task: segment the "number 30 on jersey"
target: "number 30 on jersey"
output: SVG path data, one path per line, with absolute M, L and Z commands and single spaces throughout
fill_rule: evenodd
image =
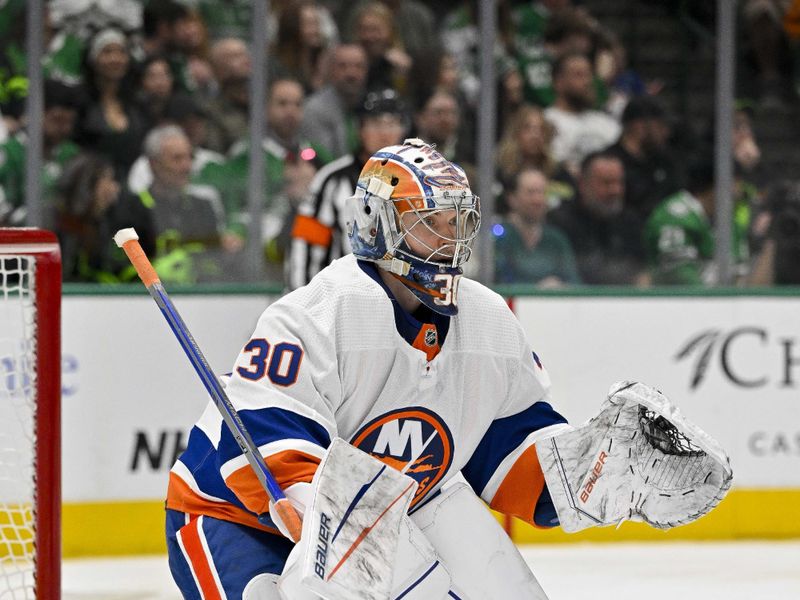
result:
M 249 341 L 242 350 L 244 354 L 250 353 L 250 363 L 245 367 L 239 367 L 235 370 L 241 377 L 253 381 L 260 380 L 266 375 L 273 384 L 287 387 L 296 383 L 303 354 L 303 350 L 299 345 L 283 342 L 272 345 L 264 338 L 257 338 Z

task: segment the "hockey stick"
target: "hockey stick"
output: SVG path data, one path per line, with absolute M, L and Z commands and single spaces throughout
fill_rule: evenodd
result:
M 288 500 L 259 453 L 257 448 L 234 406 L 228 397 L 168 295 L 155 270 L 139 244 L 138 236 L 133 228 L 119 230 L 114 237 L 116 244 L 123 249 L 152 297 L 155 301 L 221 414 L 230 431 L 273 504 L 273 508 L 289 531 L 293 541 L 299 542 L 302 524 L 298 514 Z M 258 521 L 267 524 L 267 512 L 258 516 Z

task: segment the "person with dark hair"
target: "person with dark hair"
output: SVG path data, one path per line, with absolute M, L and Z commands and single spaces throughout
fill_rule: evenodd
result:
M 624 165 L 616 155 L 601 151 L 586 155 L 581 165 L 577 186 L 578 194 L 574 200 L 563 203 L 548 215 L 548 220 L 566 234 L 575 252 L 580 276 L 584 283 L 595 285 L 646 285 L 645 259 L 641 241 L 640 223 L 634 214 L 624 206 L 625 182 Z
M 311 182 L 307 201 L 299 207 L 293 223 L 290 254 L 286 262 L 286 275 L 289 288 L 294 289 L 306 284 L 311 278 L 334 260 L 351 252 L 346 227 L 348 215 L 345 206 L 357 181 L 363 163 L 380 148 L 400 143 L 408 129 L 408 113 L 405 105 L 393 89 L 368 93 L 358 112 L 359 124 L 358 132 L 359 147 L 356 152 L 343 156 L 320 169 Z
M 215 83 L 210 62 L 210 49 L 208 28 L 198 9 L 194 8 L 189 11 L 187 16 L 179 20 L 174 29 L 173 39 L 176 49 L 176 53 L 173 59 L 173 68 L 178 67 L 177 80 L 180 89 L 208 98 L 213 92 Z
M 283 263 L 288 244 L 288 232 L 296 208 L 305 197 L 311 180 L 320 165 L 328 161 L 325 150 L 303 138 L 300 133 L 304 107 L 304 91 L 300 81 L 290 76 L 281 76 L 271 81 L 266 100 L 265 113 L 267 133 L 261 145 L 264 158 L 264 212 L 262 222 L 262 238 L 264 242 L 265 271 L 261 276 L 271 281 L 280 281 L 283 277 Z M 247 179 L 250 155 L 249 144 L 243 140 L 231 147 L 228 159 L 220 173 L 219 187 L 224 193 L 223 197 L 227 208 L 229 229 L 243 241 L 247 238 L 247 225 L 249 221 Z
M 556 97 L 553 82 L 553 68 L 558 59 L 568 53 L 575 52 L 588 56 L 594 68 L 598 39 L 605 36 L 605 31 L 585 10 L 572 7 L 571 0 L 546 0 L 542 2 L 524 4 L 514 10 L 515 32 L 515 52 L 518 69 L 523 76 L 525 100 L 543 107 L 551 106 Z M 602 105 L 607 92 L 604 82 L 598 77 L 594 77 L 592 83 L 597 99 L 596 106 Z
M 416 136 L 435 146 L 438 152 L 448 160 L 457 164 L 468 171 L 475 161 L 474 140 L 465 138 L 462 134 L 462 128 L 463 120 L 457 97 L 447 91 L 434 89 L 423 96 L 419 101 L 414 117 Z
M 504 219 L 494 225 L 492 230 L 495 240 L 495 283 L 518 283 L 535 284 L 540 287 L 551 288 L 580 283 L 574 253 L 569 241 L 561 231 L 547 222 L 548 204 L 547 192 L 549 179 L 541 170 L 525 166 L 517 174 L 508 195 L 509 212 Z
M 328 84 L 308 97 L 305 107 L 303 123 L 301 129 L 303 136 L 325 148 L 333 157 L 338 158 L 355 150 L 358 144 L 356 111 L 365 91 L 368 65 L 366 54 L 362 46 L 355 44 L 340 44 L 333 49 L 328 58 Z
M 758 215 L 753 219 L 757 226 L 752 227 L 761 231 L 751 231 L 751 241 L 754 257 L 751 271 L 748 275 L 747 284 L 751 286 L 800 285 L 800 183 L 796 180 L 783 179 L 776 182 L 769 188 Z
M 643 223 L 658 203 L 681 188 L 683 184 L 681 172 L 669 146 L 670 126 L 667 112 L 658 100 L 649 96 L 633 97 L 625 107 L 621 117 L 622 132 L 618 141 L 608 148 L 609 152 L 618 156 L 625 166 L 625 206 L 636 212 Z
M 101 31 L 90 40 L 84 60 L 85 88 L 88 98 L 78 122 L 76 140 L 83 147 L 110 157 L 114 166 L 116 179 L 123 181 L 131 165 L 139 155 L 141 144 L 147 129 L 146 119 L 136 104 L 132 83 L 131 57 L 126 36 L 119 30 L 110 28 Z
M 594 109 L 596 96 L 593 84 L 593 69 L 589 58 L 580 52 L 568 52 L 557 59 L 553 67 L 552 78 L 556 95 L 553 105 L 545 109 L 545 117 L 556 129 L 552 147 L 554 159 L 559 162 L 565 162 L 568 168 L 576 175 L 577 167 L 588 154 L 602 149 L 617 141 L 620 133 L 620 127 L 617 121 L 604 112 Z
M 111 162 L 100 154 L 84 153 L 78 155 L 67 164 L 55 187 L 54 202 L 45 213 L 45 224 L 57 234 L 61 249 L 63 280 L 69 282 L 114 283 L 135 277 L 126 258 L 113 243 L 112 236 L 121 227 L 136 227 L 144 248 L 150 253 L 154 248 L 152 232 L 149 221 L 142 210 L 133 203 L 131 197 L 120 194 L 120 185 L 115 179 Z
M 793 40 L 796 36 L 797 3 L 790 0 L 744 0 L 739 3 L 741 14 L 741 26 L 744 33 L 745 47 L 745 62 L 753 71 L 750 90 L 755 90 L 754 99 L 767 108 L 781 107 L 796 101 L 797 94 L 793 88 L 792 71 L 797 57 L 793 55 Z
M 45 202 L 50 199 L 56 181 L 68 161 L 79 153 L 80 149 L 71 139 L 82 98 L 78 89 L 53 80 L 46 80 L 44 84 L 44 112 L 42 117 L 43 145 L 42 194 Z M 5 141 L 0 147 L 0 225 L 23 225 L 25 221 L 24 197 L 25 193 L 25 164 L 27 153 L 27 133 L 23 130 Z
M 176 22 L 188 16 L 189 10 L 184 4 L 171 0 L 162 0 L 155 2 L 147 2 L 144 8 L 142 28 L 143 38 L 143 49 L 147 55 L 164 54 L 171 49 L 173 42 L 173 33 Z
M 762 160 L 762 149 L 755 132 L 755 116 L 754 107 L 746 101 L 736 104 L 733 117 L 732 140 L 732 152 L 735 170 L 754 187 L 762 188 L 775 181 L 776 177 Z M 710 136 L 713 140 L 713 129 Z
M 434 61 L 436 76 L 434 84 L 421 90 L 417 95 L 425 95 L 428 90 L 444 91 L 456 98 L 461 116 L 461 123 L 459 129 L 459 137 L 471 140 L 475 140 L 476 116 L 475 105 L 470 103 L 462 87 L 462 82 L 455 56 L 447 51 L 443 51 Z M 504 82 L 500 81 L 498 86 L 498 101 L 497 108 L 498 122 L 497 126 L 498 130 L 502 129 L 504 116 L 513 113 L 521 99 L 521 91 L 515 95 L 513 94 L 509 97 L 508 88 L 504 86 Z M 517 73 L 515 79 L 520 80 Z
M 715 199 L 714 165 L 710 158 L 704 155 L 691 161 L 688 168 L 686 188 L 666 198 L 653 212 L 645 224 L 643 238 L 653 283 L 663 285 L 711 285 L 718 283 L 719 275 L 713 262 L 715 243 L 714 229 Z M 750 207 L 738 200 L 734 205 L 732 229 L 732 248 L 737 279 L 746 275 L 749 257 L 748 232 L 750 221 Z
M 167 61 L 173 78 L 175 88 L 182 91 L 192 91 L 196 86 L 189 68 L 190 55 L 193 50 L 187 40 L 187 34 L 199 18 L 198 12 L 188 7 L 185 3 L 173 0 L 149 1 L 144 9 L 143 26 L 144 39 L 142 43 L 145 56 L 161 56 Z
M 278 72 L 297 78 L 303 85 L 305 93 L 309 94 L 320 88 L 324 79 L 323 64 L 326 49 L 321 27 L 321 19 L 318 5 L 315 0 L 298 0 L 289 4 L 279 13 L 276 39 L 271 50 Z
M 364 48 L 368 59 L 367 89 L 372 90 L 391 88 L 404 95 L 408 94 L 411 85 L 410 74 L 415 60 L 405 49 L 392 9 L 380 1 L 370 1 L 358 7 L 354 13 L 354 25 L 353 34 L 354 40 Z
M 392 87 L 403 95 L 410 103 L 420 90 L 429 89 L 435 85 L 437 71 L 436 58 L 442 50 L 441 40 L 435 28 L 440 16 L 434 13 L 442 8 L 439 4 L 417 0 L 379 0 L 379 4 L 389 12 L 382 13 L 388 17 L 389 28 L 393 31 L 391 47 L 383 54 L 383 60 L 377 62 L 370 71 L 368 88 L 372 90 L 384 87 Z M 370 64 L 375 63 L 371 50 L 376 48 L 375 42 L 380 38 L 379 30 L 388 31 L 378 24 L 385 19 L 380 12 L 368 7 L 376 3 L 371 0 L 357 0 L 340 4 L 348 5 L 349 16 L 343 20 L 344 39 L 355 40 L 364 45 L 370 57 Z M 381 65 L 389 70 L 394 78 L 390 81 L 380 76 Z M 364 22 L 363 8 L 367 8 L 371 16 Z M 337 4 L 327 1 L 328 5 Z
M 249 82 L 252 68 L 251 54 L 245 42 L 237 38 L 224 38 L 213 42 L 210 51 L 210 63 L 217 86 L 217 95 L 208 104 L 210 119 L 208 130 L 207 148 L 220 153 L 227 153 L 234 143 L 246 136 L 249 122 Z
M 151 55 L 145 59 L 138 69 L 138 80 L 136 88 L 136 100 L 142 112 L 147 119 L 147 130 L 164 123 L 167 105 L 175 93 L 175 81 L 168 61 L 163 55 Z

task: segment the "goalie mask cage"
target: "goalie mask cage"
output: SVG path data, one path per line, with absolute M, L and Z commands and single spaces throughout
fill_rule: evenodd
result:
M 0 600 L 57 600 L 60 596 L 60 450 L 61 440 L 60 417 L 60 366 L 61 360 L 60 337 L 61 273 L 60 253 L 56 235 L 47 231 L 23 228 L 0 229 Z

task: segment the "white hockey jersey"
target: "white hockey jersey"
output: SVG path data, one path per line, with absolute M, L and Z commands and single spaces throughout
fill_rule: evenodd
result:
M 548 404 L 549 377 L 526 340 L 522 328 L 501 297 L 475 281 L 464 278 L 459 285 L 459 313 L 451 319 L 441 350 L 435 354 L 413 346 L 397 332 L 393 299 L 379 281 L 350 254 L 332 263 L 307 285 L 285 296 L 265 309 L 252 336 L 237 359 L 225 389 L 278 482 L 285 489 L 294 483 L 310 481 L 331 439 L 336 435 L 415 478 L 420 486 L 411 506 L 412 511 L 459 471 L 492 508 L 540 526 L 557 525 L 533 444 L 547 429 L 564 426 L 564 419 Z M 268 498 L 212 403 L 190 433 L 188 447 L 172 468 L 166 507 L 192 514 L 203 514 L 269 530 L 255 518 L 268 510 Z

